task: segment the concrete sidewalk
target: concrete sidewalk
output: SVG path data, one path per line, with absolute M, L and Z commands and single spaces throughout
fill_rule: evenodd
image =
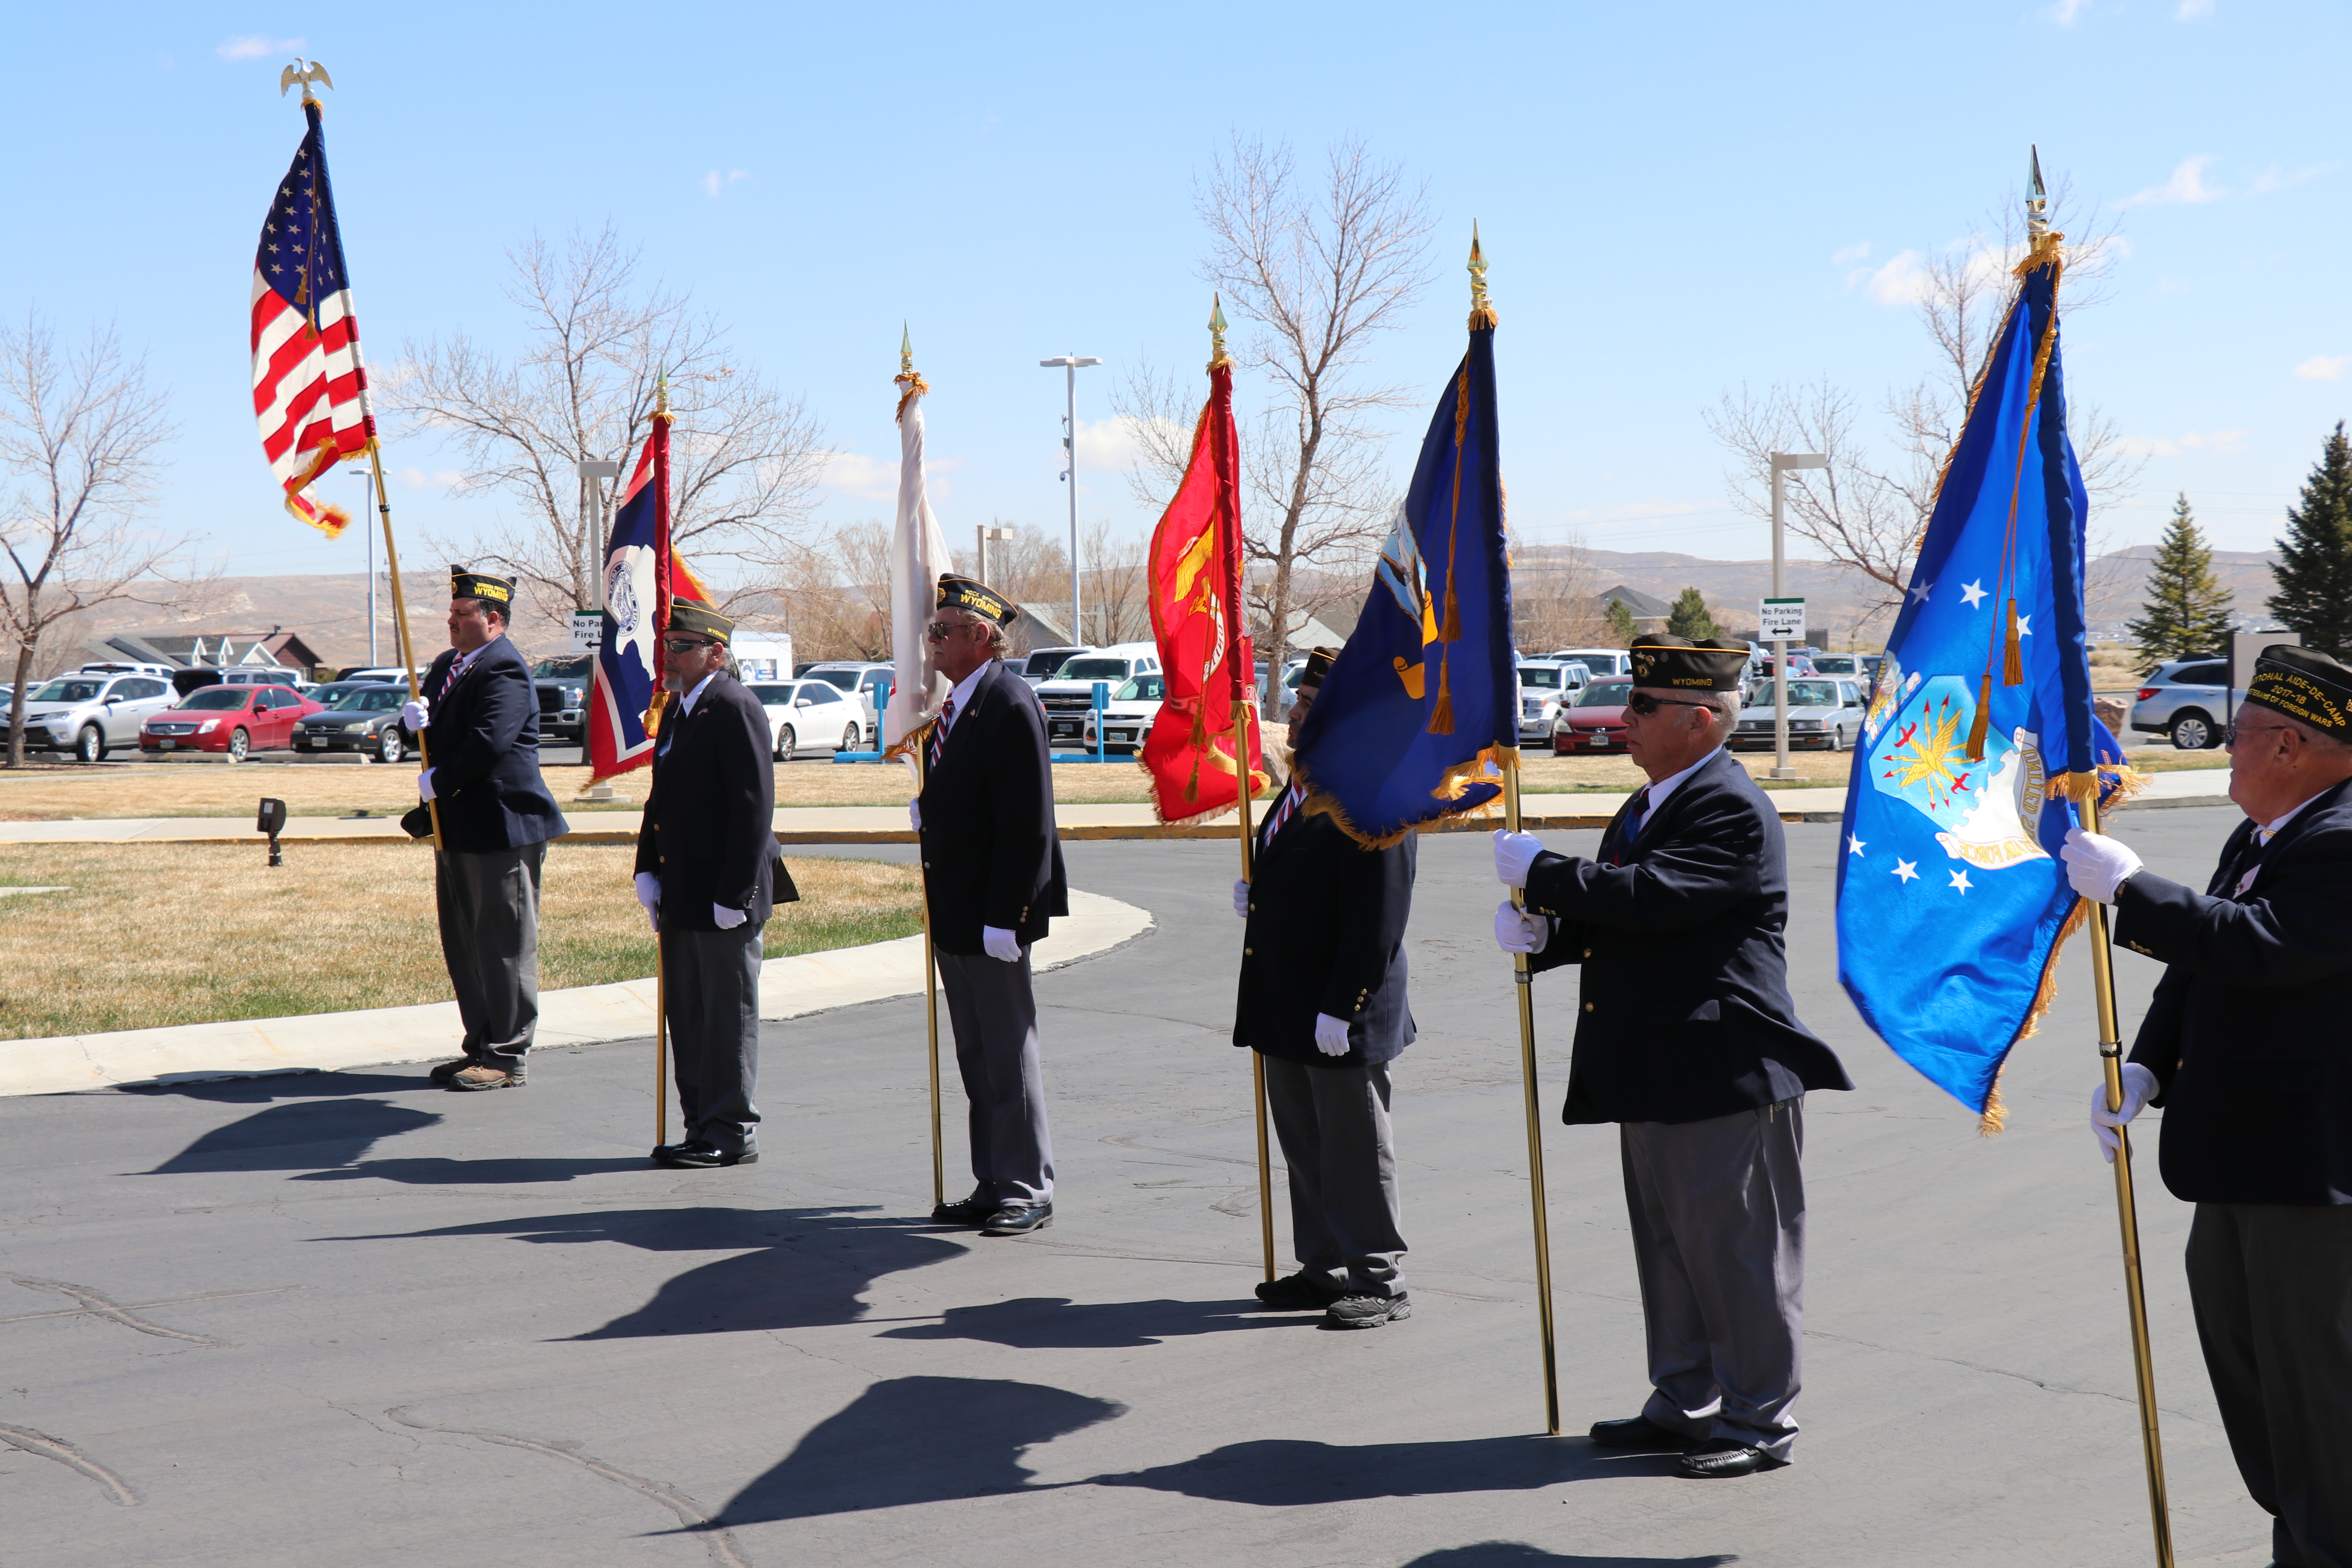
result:
M 0 1042 L 0 1096 L 43 1094 L 446 1058 L 456 1055 L 464 1034 L 455 1001 L 426 1005 Z M 765 960 L 761 983 L 762 1020 L 783 1020 L 922 991 L 923 938 L 916 936 L 845 949 Z M 577 1046 L 649 1036 L 656 1026 L 656 982 L 645 980 L 541 992 L 537 1047 Z M 1138 936 L 1153 923 L 1147 910 L 1075 889 L 1069 895 L 1071 912 L 1034 951 L 1033 966 L 1043 973 L 1101 952 Z

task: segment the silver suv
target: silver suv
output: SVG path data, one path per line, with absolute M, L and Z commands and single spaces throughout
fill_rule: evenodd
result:
M 2223 729 L 2233 706 L 2225 689 L 2228 677 L 2227 660 L 2210 658 L 2162 662 L 2144 679 L 2130 711 L 2128 729 L 2137 732 L 2167 734 L 2176 748 L 2185 750 L 2207 749 L 2221 743 Z M 2233 694 L 2237 704 L 2245 700 L 2242 688 Z
M 176 698 L 169 680 L 148 675 L 79 674 L 58 677 L 28 691 L 26 700 L 26 748 L 70 752 L 85 763 L 101 762 L 110 749 L 138 747 L 141 730 L 147 720 L 173 707 Z M 5 743 L 9 727 L 5 699 L 0 699 L 0 743 Z

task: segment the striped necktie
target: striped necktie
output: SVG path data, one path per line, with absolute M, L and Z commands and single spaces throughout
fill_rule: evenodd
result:
M 933 725 L 929 742 L 928 765 L 935 769 L 940 763 L 947 732 L 954 718 L 955 705 L 951 696 L 944 701 L 940 712 Z
M 1648 786 L 1644 785 L 1633 798 L 1616 852 L 1612 858 L 1612 864 L 1623 865 L 1645 819 L 1648 807 Z
M 1267 818 L 1265 830 L 1265 841 L 1270 844 L 1303 802 L 1305 793 L 1301 782 L 1295 775 L 1289 787 L 1276 804 Z

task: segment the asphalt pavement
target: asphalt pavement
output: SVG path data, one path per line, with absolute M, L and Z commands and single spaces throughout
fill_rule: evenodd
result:
M 932 1227 L 920 1000 L 884 1001 L 766 1027 L 761 1163 L 717 1173 L 654 1169 L 650 1043 L 546 1052 L 521 1092 L 454 1096 L 405 1068 L 0 1100 L 0 1558 L 12 1564 L 1091 1564 L 1105 1562 L 1389 1568 L 2137 1564 L 2151 1559 L 2111 1182 L 2084 1123 L 2095 1068 L 2088 954 L 2071 950 L 2052 1016 L 2007 1070 L 2008 1131 L 1996 1139 L 1866 1035 L 1835 982 L 1830 895 L 1837 828 L 1793 824 L 1792 978 L 1802 1016 L 1840 1050 L 1860 1088 L 1808 1103 L 1811 1245 L 1806 1384 L 1793 1468 L 1737 1481 L 1682 1481 L 1665 1458 L 1599 1452 L 1580 1435 L 1591 1421 L 1635 1413 L 1646 1386 L 1613 1130 L 1558 1123 L 1577 981 L 1566 972 L 1536 982 L 1564 1437 L 1544 1437 L 1513 986 L 1487 933 L 1498 892 L 1481 838 L 1425 839 L 1410 943 L 1419 1039 L 1394 1075 L 1412 1321 L 1359 1334 L 1251 1310 L 1259 1233 L 1245 1058 L 1230 1046 L 1235 852 L 1217 844 L 1070 843 L 1071 882 L 1150 909 L 1155 930 L 1038 983 L 1061 1187 L 1054 1228 L 1013 1241 Z M 2138 1188 L 2179 1562 L 2261 1565 L 2267 1524 L 2240 1490 L 2199 1361 L 2179 1262 L 2189 1211 L 2163 1191 L 2148 1158 Z M 2120 819 L 2155 870 L 2201 879 L 2232 816 L 2203 807 Z M 2117 952 L 2124 1015 L 2137 1019 L 2157 968 Z M 963 1142 L 948 1059 L 950 1188 Z

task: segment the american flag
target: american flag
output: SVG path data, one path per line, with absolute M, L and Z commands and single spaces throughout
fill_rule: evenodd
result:
M 299 519 L 335 538 L 351 521 L 342 508 L 308 500 L 300 492 L 343 457 L 366 450 L 374 430 L 326 162 L 320 105 L 306 100 L 307 133 L 275 197 L 260 235 L 253 277 L 251 334 L 254 404 L 266 458 L 287 494 L 286 509 Z

